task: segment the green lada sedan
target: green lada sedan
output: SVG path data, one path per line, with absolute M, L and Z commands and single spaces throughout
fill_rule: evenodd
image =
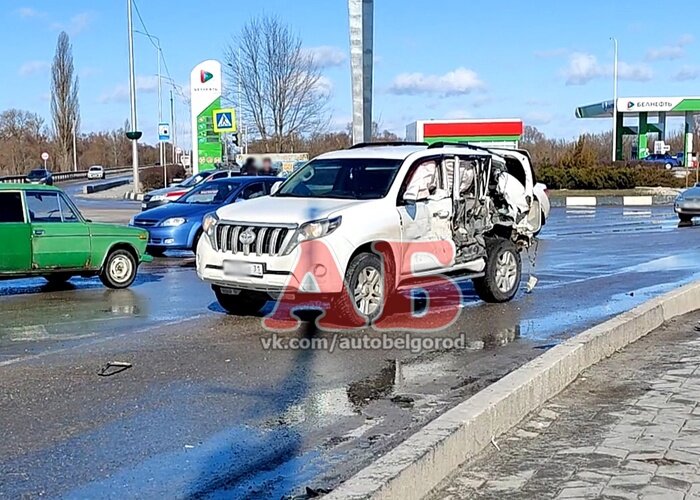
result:
M 138 265 L 153 259 L 145 253 L 148 235 L 145 230 L 112 224 L 94 223 L 84 218 L 66 194 L 56 187 L 25 184 L 0 184 L 0 279 L 10 279 L 41 276 L 51 283 L 62 283 L 74 276 L 98 276 L 105 286 L 118 289 L 130 286 L 136 277 Z

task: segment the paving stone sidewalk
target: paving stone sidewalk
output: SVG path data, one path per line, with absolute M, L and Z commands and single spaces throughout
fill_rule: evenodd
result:
M 496 441 L 499 450 L 493 445 L 465 465 L 430 495 L 435 499 L 479 498 L 490 499 L 600 498 L 621 499 L 700 499 L 700 346 L 700 331 L 695 330 L 700 313 L 693 313 L 671 322 L 588 370 L 561 394 L 526 419 L 517 427 Z

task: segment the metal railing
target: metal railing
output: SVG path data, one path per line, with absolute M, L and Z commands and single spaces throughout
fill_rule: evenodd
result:
M 88 170 L 82 170 L 80 171 L 51 173 L 54 181 L 55 182 L 77 179 L 87 179 Z M 18 175 L 14 176 L 8 176 L 0 177 L 0 183 L 27 183 L 26 175 Z M 132 167 L 116 167 L 112 168 L 104 168 L 106 174 L 113 174 L 128 173 L 132 172 Z M 148 168 L 153 166 L 141 166 L 140 169 Z

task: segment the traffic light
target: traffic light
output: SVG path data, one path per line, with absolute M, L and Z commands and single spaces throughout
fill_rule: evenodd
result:
M 231 140 L 237 147 L 239 144 L 239 140 L 238 133 L 232 133 L 230 134 Z

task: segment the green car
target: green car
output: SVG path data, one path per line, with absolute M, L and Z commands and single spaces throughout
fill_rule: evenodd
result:
M 138 265 L 142 262 L 150 262 L 153 258 L 145 253 L 149 233 L 145 230 L 112 224 L 96 223 L 84 219 L 69 197 L 58 188 L 51 186 L 23 184 L 0 184 L 0 279 L 11 279 L 27 277 L 42 276 L 51 283 L 62 283 L 74 276 L 98 276 L 105 286 L 118 289 L 130 286 L 136 277 Z

